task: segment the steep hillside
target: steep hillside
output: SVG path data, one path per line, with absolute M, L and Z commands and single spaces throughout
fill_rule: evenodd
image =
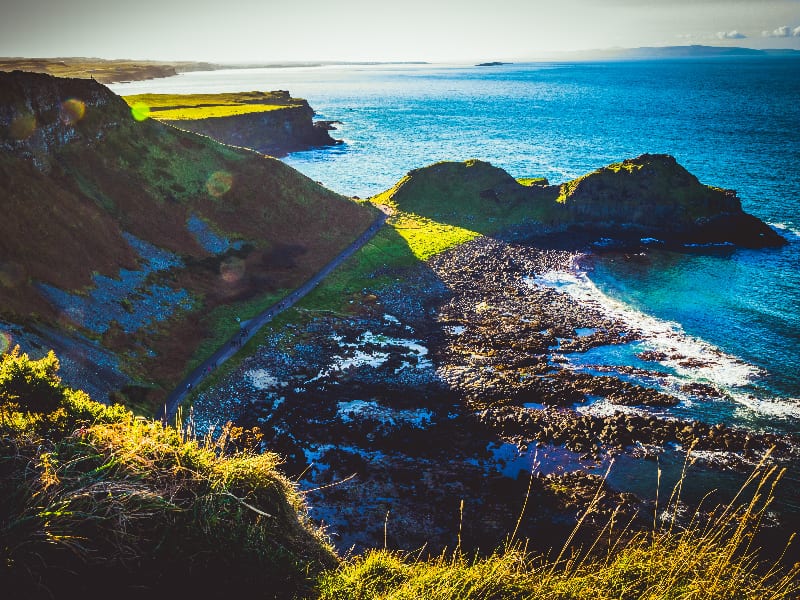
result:
M 92 401 L 85 393 L 62 386 L 58 376 L 58 359 L 52 354 L 36 362 L 14 352 L 0 356 L 0 585 L 6 598 L 102 598 L 180 597 L 217 598 L 265 590 L 261 597 L 282 598 L 310 597 L 315 575 L 337 563 L 324 534 L 308 520 L 306 502 L 293 483 L 278 471 L 279 457 L 271 452 L 257 453 L 258 435 L 228 425 L 217 440 L 194 440 L 189 433 L 136 417 L 120 405 L 106 406 Z
M 137 121 L 124 101 L 97 82 L 18 72 L 0 74 L 0 194 L 5 214 L 0 223 L 0 300 L 6 336 L 56 347 L 81 369 L 87 349 L 113 351 L 100 366 L 118 374 L 121 369 L 144 385 L 169 385 L 183 370 L 199 343 L 216 329 L 236 326 L 231 313 L 221 324 L 218 307 L 233 303 L 235 315 L 245 319 L 258 298 L 275 298 L 304 281 L 371 224 L 374 211 L 322 187 L 278 161 L 253 152 L 231 148 L 149 119 Z M 119 384 L 119 380 L 91 391 L 108 391 Z M 79 340 L 85 348 L 76 357 L 71 352 Z M 73 372 L 67 368 L 66 376 L 71 383 Z M 11 325 L 15 323 L 28 325 L 26 330 Z
M 607 166 L 559 186 L 551 185 L 545 180 L 515 180 L 503 170 L 481 161 L 468 161 L 464 163 L 440 163 L 412 171 L 394 188 L 380 196 L 379 201 L 391 204 L 403 211 L 483 233 L 493 232 L 512 224 L 530 223 L 555 231 L 574 229 L 614 236 L 649 235 L 674 243 L 712 243 L 729 242 L 748 247 L 776 246 L 784 243 L 783 239 L 759 219 L 742 211 L 741 204 L 734 191 L 703 185 L 670 155 L 647 154 Z
M 205 135 L 227 144 L 249 148 L 275 156 L 282 156 L 290 152 L 320 146 L 333 145 L 339 143 L 328 134 L 332 126 L 328 121 L 313 122 L 314 112 L 306 100 L 291 97 L 288 91 L 258 92 L 250 92 L 219 94 L 146 94 L 124 97 L 137 113 L 149 114 L 153 118 L 185 130 Z

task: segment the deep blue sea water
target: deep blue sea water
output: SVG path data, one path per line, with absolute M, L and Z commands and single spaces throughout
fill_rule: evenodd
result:
M 294 153 L 285 162 L 340 193 L 365 197 L 389 188 L 409 170 L 440 160 L 485 159 L 517 176 L 546 176 L 553 182 L 563 181 L 616 161 L 648 152 L 672 154 L 704 183 L 738 190 L 745 209 L 778 228 L 791 243 L 778 250 L 692 249 L 682 253 L 651 250 L 644 256 L 606 255 L 591 261 L 587 271 L 553 284 L 597 297 L 650 334 L 646 347 L 679 348 L 683 353 L 713 359 L 710 368 L 690 370 L 668 363 L 659 366 L 673 388 L 688 380 L 710 381 L 726 390 L 724 400 L 704 403 L 688 397 L 678 412 L 766 429 L 800 432 L 800 100 L 800 59 L 737 58 L 731 59 L 598 63 L 509 65 L 491 68 L 425 65 L 232 70 L 184 74 L 171 78 L 111 86 L 116 93 L 169 92 L 208 92 L 287 89 L 294 95 L 307 98 L 322 119 L 342 121 L 337 134 L 347 142 L 339 147 Z M 641 345 L 611 350 L 572 360 L 611 365 L 635 361 Z

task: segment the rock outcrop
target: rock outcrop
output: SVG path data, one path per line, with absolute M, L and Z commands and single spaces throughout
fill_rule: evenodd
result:
M 391 192 L 387 200 L 396 204 L 399 209 L 487 233 L 492 233 L 511 224 L 524 222 L 532 225 L 532 231 L 562 232 L 575 231 L 597 236 L 637 240 L 651 236 L 670 244 L 711 244 L 730 243 L 745 247 L 773 247 L 783 245 L 786 240 L 756 217 L 744 212 L 735 191 L 703 185 L 671 156 L 660 154 L 645 154 L 638 157 L 607 166 L 561 185 L 548 185 L 546 180 L 523 186 L 503 170 L 481 161 L 445 162 L 412 171 Z
M 129 106 L 106 87 L 93 80 L 56 78 L 49 75 L 15 71 L 10 73 L 0 72 L 0 150 L 8 152 L 21 159 L 30 159 L 39 169 L 48 170 L 53 154 L 69 143 L 83 141 L 96 141 L 101 139 L 107 131 L 132 123 Z
M 783 238 L 754 216 L 744 213 L 739 199 L 734 191 L 703 185 L 671 156 L 662 154 L 646 154 L 607 166 L 560 186 L 557 201 L 567 208 L 570 223 L 591 230 L 623 233 L 627 230 L 685 243 L 729 243 L 749 247 L 777 246 L 785 242 Z

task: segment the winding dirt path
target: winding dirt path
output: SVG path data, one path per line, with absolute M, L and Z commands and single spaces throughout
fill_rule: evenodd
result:
M 290 294 L 249 320 L 242 323 L 241 330 L 192 371 L 168 396 L 163 409 L 156 416 L 166 423 L 174 418 L 178 408 L 187 395 L 217 368 L 237 353 L 262 327 L 276 316 L 292 306 L 311 291 L 333 271 L 375 236 L 385 223 L 389 215 L 388 211 L 384 211 L 367 230 L 311 278 Z

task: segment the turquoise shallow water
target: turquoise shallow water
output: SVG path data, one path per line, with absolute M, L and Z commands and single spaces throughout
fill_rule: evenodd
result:
M 545 176 L 558 183 L 609 163 L 646 152 L 669 152 L 705 183 L 738 190 L 745 209 L 777 227 L 791 242 L 779 250 L 692 249 L 682 253 L 649 250 L 646 256 L 605 255 L 592 261 L 587 279 L 580 281 L 638 322 L 658 333 L 665 327 L 677 332 L 683 349 L 693 344 L 707 354 L 721 351 L 724 357 L 704 373 L 678 373 L 682 377 L 722 383 L 731 394 L 725 403 L 691 403 L 682 409 L 698 416 L 787 431 L 800 431 L 800 235 L 800 72 L 800 59 L 732 59 L 613 63 L 509 65 L 497 68 L 426 65 L 234 70 L 184 74 L 177 77 L 111 86 L 116 93 L 229 91 L 283 89 L 308 99 L 320 118 L 340 120 L 341 146 L 292 154 L 285 161 L 338 192 L 364 197 L 389 188 L 409 170 L 440 160 L 485 159 L 517 176 Z M 635 349 L 621 349 L 589 357 L 599 363 L 634 360 Z

